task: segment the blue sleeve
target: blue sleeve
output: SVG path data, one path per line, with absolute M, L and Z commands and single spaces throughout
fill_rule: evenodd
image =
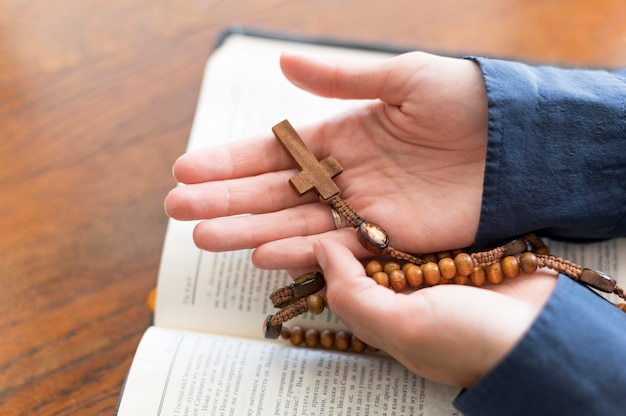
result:
M 601 239 L 626 235 L 626 72 L 612 72 L 597 70 L 562 69 L 550 67 L 534 67 L 519 63 L 481 58 L 468 58 L 475 60 L 481 67 L 487 90 L 489 111 L 488 144 L 480 222 L 474 246 L 484 248 L 531 231 L 554 238 L 585 240 Z
M 617 415 L 626 412 L 626 314 L 619 309 L 585 287 L 561 274 L 554 292 L 546 306 L 523 339 L 499 364 L 470 388 L 462 392 L 453 403 L 465 416 L 478 415 Z

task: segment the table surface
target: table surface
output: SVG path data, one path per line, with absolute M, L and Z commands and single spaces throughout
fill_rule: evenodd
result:
M 360 0 L 225 0 L 62 0 L 51 2 L 4 0 L 0 2 L 0 304 L 0 415 L 112 414 L 139 339 L 152 320 L 145 300 L 155 283 L 167 220 L 162 207 L 165 194 L 175 185 L 170 166 L 186 147 L 205 63 L 219 33 L 231 25 L 291 34 L 385 44 L 455 55 L 474 54 L 569 66 L 611 67 L 626 66 L 626 3 L 621 0 L 554 0 L 547 2 L 522 0 L 416 1 L 389 0 L 364 3 Z

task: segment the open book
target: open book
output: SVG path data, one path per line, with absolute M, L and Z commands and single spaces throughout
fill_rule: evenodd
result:
M 460 389 L 435 383 L 414 375 L 390 357 L 380 353 L 357 354 L 292 346 L 284 340 L 265 340 L 262 331 L 263 318 L 275 311 L 267 296 L 270 292 L 289 283 L 292 279 L 284 272 L 259 270 L 252 267 L 248 250 L 216 254 L 201 251 L 193 244 L 192 233 L 195 222 L 169 221 L 159 276 L 154 326 L 148 329 L 139 346 L 126 382 L 118 410 L 119 416 L 152 415 L 365 415 L 369 414 L 454 415 L 459 413 L 450 404 Z M 220 43 L 208 61 L 188 147 L 192 150 L 261 134 L 271 135 L 271 126 L 287 118 L 296 126 L 316 121 L 363 103 L 319 98 L 299 90 L 283 78 L 278 64 L 281 51 L 378 60 L 394 52 L 348 46 L 341 46 L 242 34 L 230 34 Z M 601 269 L 614 276 L 626 272 L 625 255 L 619 263 L 616 252 L 626 253 L 625 239 L 592 246 L 557 246 L 556 250 L 568 250 L 565 256 L 573 261 L 585 255 L 581 263 Z M 344 325 L 326 310 L 322 315 L 304 314 L 296 320 L 305 328 L 341 329 Z

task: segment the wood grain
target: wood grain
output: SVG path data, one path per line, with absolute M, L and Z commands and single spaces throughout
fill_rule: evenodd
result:
M 0 415 L 71 415 L 111 414 L 141 334 L 152 320 L 145 302 L 149 290 L 155 285 L 160 253 L 167 220 L 162 208 L 163 198 L 174 183 L 170 173 L 173 161 L 185 150 L 205 62 L 220 31 L 234 25 L 276 32 L 386 44 L 456 55 L 477 54 L 564 65 L 602 67 L 626 66 L 626 3 L 620 0 L 484 1 L 379 1 L 365 6 L 363 1 L 253 0 L 108 0 L 61 0 L 54 2 L 7 0 L 0 2 L 0 315 Z

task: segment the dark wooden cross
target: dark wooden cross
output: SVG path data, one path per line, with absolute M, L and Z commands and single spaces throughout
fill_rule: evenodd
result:
M 314 154 L 308 149 L 295 130 L 286 119 L 272 128 L 272 131 L 283 147 L 299 167 L 300 172 L 288 180 L 293 188 L 300 196 L 313 189 L 323 201 L 327 201 L 331 198 L 339 194 L 340 190 L 335 183 L 332 178 L 341 173 L 343 169 L 339 163 L 334 157 L 330 156 L 320 161 L 318 161 Z

